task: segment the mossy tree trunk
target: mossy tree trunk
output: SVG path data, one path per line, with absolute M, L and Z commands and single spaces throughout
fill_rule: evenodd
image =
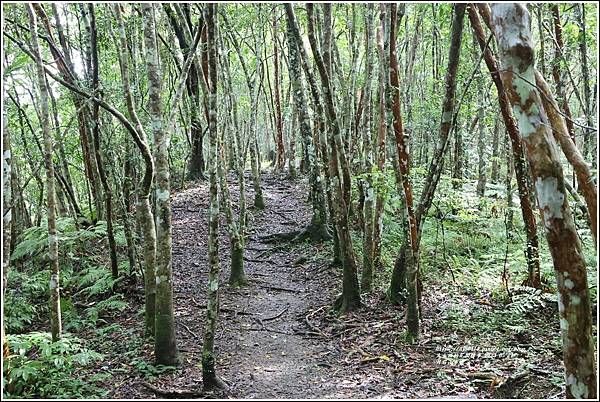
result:
M 52 160 L 53 154 L 53 139 L 50 130 L 50 125 L 48 101 L 48 88 L 37 35 L 31 35 L 31 43 L 33 54 L 35 58 L 39 92 L 41 125 L 44 142 L 44 162 L 46 174 L 46 192 L 48 237 L 48 259 L 50 263 L 51 274 L 49 287 L 50 293 L 50 327 L 53 342 L 59 340 L 62 335 L 60 300 L 60 288 L 58 252 L 58 236 L 56 226 L 56 204 L 54 164 Z M 28 5 L 27 9 L 29 16 L 31 32 L 38 32 L 37 17 L 32 5 Z
M 304 166 L 309 173 L 310 197 L 312 208 L 312 216 L 309 229 L 312 241 L 319 241 L 330 237 L 326 226 L 327 220 L 327 204 L 323 187 L 323 182 L 316 156 L 315 147 L 305 95 L 302 81 L 299 50 L 298 43 L 295 38 L 294 29 L 295 19 L 291 5 L 286 4 L 288 51 L 289 62 L 288 65 L 295 105 L 297 106 L 300 131 L 306 156 Z
M 407 295 L 407 326 L 409 334 L 412 339 L 417 339 L 420 334 L 420 324 L 417 289 L 418 273 L 418 228 L 413 205 L 413 197 L 412 184 L 410 178 L 410 158 L 408 146 L 405 142 L 405 138 L 401 112 L 400 95 L 401 91 L 400 86 L 398 60 L 396 46 L 397 19 L 398 13 L 397 5 L 393 3 L 389 7 L 390 17 L 389 43 L 390 49 L 390 82 L 392 93 L 392 105 L 393 126 L 396 143 L 396 149 L 398 156 L 400 176 L 402 181 L 408 227 L 406 231 L 405 241 L 407 244 L 405 256 Z
M 203 385 L 206 390 L 217 387 L 221 384 L 216 374 L 216 362 L 214 346 L 219 308 L 219 280 L 220 270 L 218 234 L 219 226 L 219 198 L 217 184 L 217 147 L 218 143 L 217 120 L 217 62 L 217 54 L 216 33 L 217 27 L 216 10 L 217 4 L 208 4 L 205 9 L 205 17 L 207 25 L 207 36 L 208 72 L 209 80 L 208 85 L 209 145 L 208 159 L 209 185 L 210 195 L 208 217 L 209 222 L 208 245 L 208 261 L 209 265 L 207 299 L 206 322 L 205 326 L 202 356 L 202 363 Z
M 365 176 L 363 184 L 364 201 L 362 213 L 363 215 L 363 265 L 361 277 L 361 291 L 366 292 L 372 290 L 373 274 L 374 247 L 373 246 L 375 223 L 374 207 L 376 195 L 376 190 L 373 185 L 374 151 L 374 138 L 372 130 L 372 122 L 371 118 L 372 108 L 371 83 L 372 79 L 373 61 L 372 53 L 373 49 L 374 34 L 373 30 L 374 12 L 374 5 L 368 4 L 365 10 L 365 57 L 366 61 L 365 74 L 365 81 L 362 94 L 364 98 L 364 113 L 362 116 L 362 123 L 363 155 L 362 169 Z
M 93 149 L 97 170 L 104 194 L 105 210 L 105 215 L 107 226 L 107 234 L 111 267 L 111 272 L 113 279 L 118 278 L 118 265 L 116 245 L 113 224 L 113 207 L 112 202 L 113 194 L 102 158 L 102 154 L 100 140 L 100 118 L 99 114 L 100 106 L 95 102 L 92 107 L 92 117 L 91 121 L 93 140 Z M 89 32 L 92 74 L 92 87 L 96 96 L 102 96 L 100 92 L 98 51 L 97 40 L 96 18 L 95 9 L 93 4 L 87 4 L 89 17 L 87 27 Z
M 315 76 L 309 64 L 309 59 L 301 37 L 291 4 L 286 4 L 286 14 L 291 23 L 290 27 L 298 49 L 303 70 L 309 86 L 311 96 L 313 113 L 313 129 L 316 134 L 315 138 L 318 145 L 315 154 L 318 156 L 316 161 L 325 180 L 322 186 L 327 204 L 327 223 L 330 223 L 334 213 L 331 179 L 329 170 L 330 158 L 324 118 L 324 111 L 319 88 L 317 84 Z M 334 224 L 332 233 L 334 246 L 334 254 L 333 263 L 338 264 L 341 260 L 340 256 L 339 239 Z
M 331 147 L 330 172 L 334 207 L 335 213 L 332 219 L 335 223 L 339 242 L 340 254 L 342 261 L 343 271 L 342 294 L 335 304 L 336 309 L 341 313 L 345 313 L 361 307 L 361 302 L 355 257 L 348 219 L 349 209 L 344 192 L 343 175 L 341 165 L 347 164 L 337 112 L 334 103 L 332 88 L 326 66 L 327 58 L 323 58 L 315 37 L 314 8 L 310 2 L 307 6 L 308 18 L 308 34 L 310 43 L 321 80 L 326 116 L 330 126 Z M 323 10 L 325 18 L 323 32 L 325 54 L 330 55 L 331 26 L 327 21 L 331 22 L 331 4 L 323 4 Z
M 592 335 L 592 326 L 586 264 L 582 254 L 581 245 L 573 221 L 564 184 L 564 178 L 556 144 L 538 90 L 535 86 L 534 47 L 530 26 L 530 15 L 523 4 L 492 4 L 490 18 L 498 43 L 502 70 L 502 80 L 505 84 L 512 107 L 518 119 L 520 132 L 524 143 L 536 188 L 538 205 L 542 215 L 549 248 L 553 259 L 557 282 L 560 323 L 562 335 L 567 398 L 587 398 L 594 399 L 597 395 L 597 384 L 594 341 Z
M 170 138 L 170 119 L 165 126 L 163 119 L 163 109 L 161 97 L 162 82 L 156 36 L 154 9 L 153 4 L 143 4 L 142 9 L 146 67 L 149 93 L 148 106 L 153 137 L 154 149 L 154 160 L 156 179 L 155 183 L 156 205 L 155 223 L 156 231 L 156 264 L 154 281 L 156 285 L 154 334 L 155 342 L 154 348 L 156 363 L 170 366 L 178 364 L 178 351 L 176 342 L 173 303 L 171 214 L 170 193 L 170 178 L 168 157 Z M 172 100 L 175 104 L 183 91 L 185 76 L 189 67 L 189 62 L 193 57 L 188 55 L 188 65 L 182 67 L 182 78 L 177 91 Z
M 5 292 L 7 285 L 9 265 L 10 261 L 13 207 L 12 185 L 11 181 L 13 176 L 12 167 L 12 161 L 9 130 L 8 125 L 8 109 L 5 102 L 2 119 L 2 150 L 3 154 L 2 179 L 2 212 L 3 216 L 2 223 L 2 297 L 4 301 Z M 2 355 L 5 360 L 9 355 L 9 350 L 7 341 L 5 335 L 4 317 L 2 317 L 2 325 L 1 329 L 2 343 Z M 7 75 L 3 75 L 3 87 L 7 89 Z
M 156 291 L 156 230 L 150 202 L 150 194 L 154 173 L 154 161 L 148 143 L 146 133 L 138 117 L 134 100 L 131 90 L 131 86 L 127 49 L 128 49 L 124 23 L 122 18 L 120 6 L 113 6 L 113 10 L 117 24 L 118 35 L 116 39 L 119 46 L 118 56 L 121 73 L 122 86 L 130 120 L 128 130 L 131 134 L 143 157 L 145 165 L 145 172 L 139 190 L 136 211 L 143 238 L 145 291 L 145 331 L 147 336 L 154 335 L 155 321 Z

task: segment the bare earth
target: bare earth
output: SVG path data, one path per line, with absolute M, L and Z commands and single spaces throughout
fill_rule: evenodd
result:
M 549 383 L 550 376 L 561 376 L 560 353 L 536 349 L 548 339 L 526 339 L 523 359 L 531 361 L 535 369 L 519 372 L 514 356 L 497 353 L 492 343 L 489 354 L 474 355 L 471 340 L 460 334 L 444 332 L 440 324 L 448 289 L 429 289 L 423 301 L 424 337 L 417 344 L 407 345 L 401 339 L 405 327 L 403 309 L 389 305 L 379 292 L 364 298 L 365 308 L 344 317 L 338 317 L 329 310 L 341 284 L 341 268 L 330 266 L 330 245 L 267 243 L 260 240 L 263 235 L 297 230 L 310 221 L 306 184 L 270 174 L 262 176 L 263 193 L 267 207 L 263 212 L 251 209 L 245 266 L 249 284 L 243 289 L 233 289 L 227 286 L 229 271 L 229 247 L 225 223 L 222 219 L 220 251 L 222 267 L 221 307 L 216 345 L 218 375 L 230 386 L 228 392 L 202 393 L 201 358 L 207 271 L 207 183 L 200 183 L 173 196 L 173 247 L 174 299 L 178 344 L 183 364 L 176 370 L 152 379 L 145 378 L 133 369 L 124 369 L 122 377 L 111 379 L 110 398 L 216 397 L 239 398 L 417 398 L 440 397 L 454 398 L 511 397 L 561 397 L 561 390 Z M 131 328 L 131 336 L 141 336 L 141 321 L 134 312 L 120 323 Z M 148 363 L 153 361 L 151 345 L 144 348 Z M 235 181 L 230 179 L 234 202 L 237 198 Z M 248 205 L 252 206 L 252 187 L 248 185 Z M 130 361 L 112 362 L 130 368 Z M 465 304 L 474 303 L 465 296 Z M 138 296 L 138 311 L 142 302 Z

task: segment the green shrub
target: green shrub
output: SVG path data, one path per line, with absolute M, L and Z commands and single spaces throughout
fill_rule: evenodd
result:
M 7 335 L 11 351 L 11 355 L 5 360 L 3 377 L 4 387 L 4 398 L 87 398 L 104 396 L 105 392 L 88 380 L 84 381 L 79 371 L 92 363 L 104 359 L 101 354 L 83 347 L 81 340 L 68 334 L 64 334 L 62 339 L 52 343 L 50 334 L 42 332 L 31 332 L 23 335 Z

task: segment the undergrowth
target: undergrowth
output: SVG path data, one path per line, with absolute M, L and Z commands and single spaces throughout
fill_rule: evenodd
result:
M 453 189 L 451 178 L 442 176 L 432 205 L 423 228 L 420 253 L 420 270 L 426 299 L 428 289 L 441 289 L 450 308 L 439 316 L 447 329 L 471 334 L 500 333 L 525 333 L 533 331 L 536 325 L 554 324 L 558 323 L 555 279 L 553 266 L 542 226 L 538 227 L 542 281 L 545 287 L 545 292 L 522 286 L 527 277 L 527 267 L 525 253 L 525 235 L 516 189 L 513 194 L 513 207 L 508 210 L 505 185 L 488 183 L 486 189 L 486 197 L 476 197 L 476 181 L 462 180 L 460 189 Z M 404 238 L 402 220 L 404 208 L 403 201 L 397 192 L 393 170 L 376 175 L 375 186 L 385 193 L 385 205 L 383 219 L 382 252 L 383 272 L 376 272 L 375 277 L 376 288 L 383 292 L 387 289 L 395 258 L 399 251 Z M 590 231 L 582 219 L 577 219 L 576 223 L 588 269 L 591 302 L 595 309 L 597 275 L 596 268 L 596 255 Z M 411 174 L 417 201 L 425 178 L 425 169 L 415 168 Z M 362 262 L 362 235 L 356 231 L 353 236 L 358 263 Z M 465 308 L 465 300 L 478 301 L 471 308 Z M 512 227 L 506 225 L 508 212 L 512 213 Z M 539 212 L 535 211 L 537 221 L 540 222 Z
M 80 374 L 81 369 L 102 360 L 103 356 L 82 339 L 91 333 L 101 339 L 107 332 L 103 328 L 114 331 L 119 329 L 106 325 L 116 314 L 127 308 L 127 300 L 117 287 L 129 273 L 123 263 L 120 267 L 121 276 L 113 280 L 108 264 L 106 250 L 106 222 L 102 221 L 89 228 L 78 229 L 72 218 L 58 219 L 60 277 L 61 291 L 61 312 L 64 332 L 61 340 L 52 343 L 48 331 L 49 303 L 48 283 L 51 275 L 47 260 L 47 228 L 43 226 L 29 228 L 21 234 L 11 256 L 11 268 L 8 273 L 7 287 L 4 299 L 4 322 L 11 354 L 6 360 L 3 381 L 7 381 L 3 397 L 102 397 L 106 393 L 95 384 L 109 373 L 92 373 L 84 379 Z M 126 243 L 121 226 L 116 226 L 116 237 L 117 247 L 123 247 Z

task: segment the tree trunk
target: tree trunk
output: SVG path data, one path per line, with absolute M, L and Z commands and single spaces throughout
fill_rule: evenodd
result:
M 336 230 L 339 237 L 339 245 L 343 268 L 343 279 L 342 294 L 335 304 L 336 309 L 342 314 L 359 308 L 361 303 L 355 258 L 348 220 L 348 205 L 345 198 L 340 165 L 340 161 L 346 161 L 337 112 L 334 106 L 332 88 L 326 66 L 328 58 L 323 58 L 317 44 L 314 32 L 314 13 L 313 4 L 307 3 L 308 19 L 308 32 L 309 40 L 321 79 L 326 116 L 329 123 L 331 142 L 330 176 L 333 188 L 332 192 L 335 214 L 332 218 L 336 225 Z M 325 40 L 324 48 L 329 49 L 331 44 L 327 41 L 331 39 L 330 25 L 326 23 L 323 27 Z M 331 4 L 323 4 L 323 10 L 327 20 L 331 22 Z M 329 50 L 325 54 L 329 55 Z
M 12 168 L 12 161 L 10 141 L 10 136 L 8 126 L 8 112 L 7 103 L 4 103 L 2 122 L 2 147 L 3 155 L 2 180 L 2 243 L 2 299 L 5 300 L 5 293 L 7 285 L 11 248 L 12 218 L 14 213 L 11 180 L 13 175 Z M 1 330 L 2 344 L 2 351 L 3 361 L 8 358 L 10 353 L 8 343 L 5 334 L 5 324 L 4 309 L 2 309 L 3 314 Z M 7 88 L 7 75 L 3 74 L 3 88 Z
M 109 252 L 111 264 L 111 271 L 113 279 L 118 278 L 118 266 L 116 244 L 114 235 L 113 220 L 112 191 L 104 167 L 101 155 L 99 119 L 99 105 L 94 103 L 92 109 L 92 118 L 91 120 L 95 159 L 100 181 L 103 188 L 106 213 L 105 213 L 107 225 L 107 234 L 109 246 Z M 100 97 L 99 69 L 97 39 L 96 23 L 94 4 L 88 4 L 88 8 L 90 16 L 89 21 L 90 43 L 92 62 L 92 83 L 95 94 Z
M 92 201 L 96 209 L 96 215 L 93 220 L 97 221 L 102 214 L 102 206 L 98 171 L 96 162 L 94 156 L 93 143 L 89 136 L 90 113 L 89 108 L 83 101 L 79 94 L 73 94 L 73 102 L 74 106 L 77 111 L 78 125 L 84 165 L 85 174 L 89 182 L 92 196 Z M 69 55 L 70 53 L 63 31 L 57 8 L 53 6 L 56 27 L 62 49 L 62 55 L 54 39 L 52 28 L 48 18 L 41 4 L 33 4 L 33 8 L 45 27 L 50 45 L 50 49 L 58 70 L 63 80 L 74 85 L 79 79 L 74 70 L 73 64 Z
M 591 93 L 588 60 L 586 35 L 585 16 L 585 4 L 582 3 L 575 6 L 575 13 L 579 29 L 579 33 L 578 37 L 581 68 L 583 83 L 585 112 L 587 125 L 590 127 L 594 127 L 593 118 L 594 113 L 591 106 L 592 95 Z M 588 158 L 588 155 L 594 144 L 592 143 L 594 131 L 586 127 L 584 134 L 583 158 Z M 591 158 L 594 159 L 595 152 L 592 152 Z M 542 69 L 542 76 L 545 75 Z
M 186 81 L 188 94 L 190 102 L 190 112 L 191 117 L 190 128 L 191 150 L 190 159 L 187 168 L 187 178 L 191 180 L 205 179 L 204 172 L 203 139 L 203 131 L 201 126 L 199 106 L 200 102 L 199 82 L 205 78 L 200 71 L 200 63 L 195 54 Z M 170 25 L 172 26 L 180 48 L 185 59 L 189 55 L 192 38 L 189 25 L 180 4 L 174 4 L 175 12 L 170 4 L 162 4 L 167 15 Z
M 281 109 L 280 92 L 280 83 L 281 77 L 279 65 L 278 29 L 277 16 L 275 14 L 273 21 L 273 40 L 274 52 L 273 56 L 274 70 L 274 97 L 275 115 L 276 137 L 277 147 L 276 166 L 277 170 L 282 170 L 285 163 L 285 152 L 283 136 L 283 125 Z
M 455 103 L 456 81 L 456 74 L 459 62 L 463 23 L 465 7 L 463 4 L 456 4 L 454 9 L 451 38 L 448 60 L 448 66 L 445 79 L 445 85 L 446 91 L 443 102 L 439 136 L 429 168 L 425 185 L 422 191 L 416 214 L 416 220 L 418 224 L 419 237 L 427 214 L 431 206 L 442 171 L 444 157 L 447 151 L 449 135 L 453 118 Z
M 296 23 L 291 25 L 293 35 L 295 39 L 300 56 L 302 67 L 309 85 L 312 101 L 314 126 L 313 129 L 316 133 L 318 148 L 315 154 L 319 156 L 316 162 L 325 179 L 324 190 L 327 203 L 328 221 L 330 221 L 335 214 L 334 210 L 330 171 L 329 172 L 330 159 L 325 127 L 323 106 L 320 97 L 320 92 L 313 72 L 309 65 L 309 60 L 305 49 Z M 333 235 L 334 253 L 333 261 L 334 265 L 340 263 L 339 239 L 334 224 L 332 234 Z M 288 7 L 286 4 L 286 14 L 293 10 L 288 11 Z M 291 134 L 290 140 L 294 137 Z M 295 133 L 294 129 L 291 133 Z
M 301 71 L 298 45 L 302 45 L 295 40 L 294 29 L 295 19 L 291 5 L 286 5 L 287 27 L 287 32 L 289 60 L 288 67 L 294 98 L 294 102 L 297 107 L 300 130 L 306 152 L 306 158 L 305 167 L 309 172 L 310 195 L 312 207 L 312 216 L 309 231 L 312 241 L 318 241 L 326 239 L 330 237 L 326 226 L 327 220 L 327 206 L 324 191 L 322 187 L 323 181 L 321 177 L 319 167 L 316 158 L 315 148 L 306 101 L 305 100 L 304 87 L 301 80 Z
M 563 151 L 567 159 L 573 167 L 575 171 L 579 187 L 583 195 L 587 205 L 587 209 L 590 215 L 590 223 L 595 246 L 597 247 L 597 189 L 589 166 L 576 145 L 570 138 L 567 124 L 561 114 L 557 103 L 552 96 L 549 86 L 539 72 L 535 71 L 536 83 L 541 94 L 541 100 L 552 128 L 552 133 Z
M 389 19 L 386 18 L 386 13 L 387 7 L 380 3 L 380 21 L 377 32 L 377 41 L 379 68 L 378 75 L 378 111 L 377 134 L 374 146 L 374 158 L 377 164 L 378 173 L 383 173 L 385 170 L 386 154 L 387 112 L 387 95 L 389 87 L 389 83 L 388 64 L 387 60 L 388 56 L 387 50 L 389 45 L 389 36 L 384 35 L 389 25 Z M 376 192 L 373 222 L 374 222 L 373 237 L 373 269 L 380 271 L 384 268 L 381 257 L 382 251 L 382 241 L 384 197 L 384 193 L 380 190 Z
M 418 229 L 413 206 L 413 197 L 412 184 L 410 180 L 410 155 L 405 139 L 401 112 L 399 71 L 396 44 L 397 14 L 397 5 L 393 3 L 389 6 L 390 14 L 390 25 L 389 38 L 390 53 L 389 57 L 390 67 L 390 82 L 392 93 L 392 107 L 393 123 L 399 166 L 400 175 L 402 182 L 408 226 L 404 240 L 407 244 L 405 256 L 406 274 L 406 284 L 408 296 L 407 303 L 407 327 L 409 335 L 412 339 L 418 339 L 420 332 L 420 324 L 417 289 L 417 284 L 419 272 L 418 265 Z
M 44 161 L 46 173 L 46 188 L 48 239 L 48 259 L 50 263 L 51 273 L 49 288 L 50 288 L 50 323 L 52 338 L 53 342 L 59 340 L 62 335 L 61 313 L 60 302 L 60 289 L 58 251 L 58 236 L 56 226 L 56 199 L 54 178 L 54 165 L 52 160 L 53 150 L 53 140 L 50 131 L 50 127 L 48 101 L 48 91 L 42 58 L 38 42 L 37 35 L 31 35 L 31 44 L 36 63 L 40 102 L 41 124 L 44 141 Z M 30 20 L 31 32 L 37 32 L 37 18 L 33 8 L 30 4 L 27 8 Z
M 485 143 L 484 118 L 484 110 L 482 105 L 478 111 L 479 116 L 478 123 L 478 140 L 477 144 L 478 154 L 478 180 L 476 190 L 478 196 L 483 197 L 485 193 L 486 181 L 486 174 L 485 151 Z
M 529 162 L 536 187 L 537 199 L 544 223 L 549 248 L 554 262 L 559 300 L 559 312 L 563 343 L 567 398 L 586 398 L 595 399 L 597 392 L 596 369 L 586 265 L 582 255 L 581 246 L 572 218 L 564 185 L 564 179 L 556 144 L 551 132 L 538 90 L 531 85 L 535 82 L 534 53 L 528 10 L 521 4 L 494 4 L 491 9 L 491 19 L 498 42 L 502 65 L 502 79 L 505 83 L 515 114 L 518 118 L 520 131 L 526 147 Z
M 371 130 L 371 120 L 372 106 L 371 85 L 373 65 L 373 59 L 372 55 L 374 34 L 373 30 L 374 12 L 374 6 L 368 3 L 365 10 L 365 57 L 366 61 L 365 78 L 362 94 L 364 96 L 365 112 L 362 119 L 363 155 L 364 162 L 363 170 L 366 177 L 363 191 L 364 195 L 363 214 L 363 268 L 361 276 L 361 291 L 366 292 L 371 291 L 373 279 L 374 244 L 373 244 L 375 225 L 374 218 L 375 190 L 373 184 L 373 178 L 372 171 L 374 166 L 373 149 L 373 142 L 374 137 Z
M 162 83 L 156 39 L 156 31 L 153 12 L 155 7 L 150 4 L 143 4 L 142 9 L 144 32 L 145 55 L 149 94 L 149 110 L 153 134 L 155 170 L 156 174 L 155 190 L 156 196 L 156 254 L 155 277 L 156 287 L 155 310 L 155 346 L 154 351 L 157 364 L 174 366 L 178 363 L 178 353 L 175 334 L 175 323 L 173 307 L 172 257 L 170 186 L 170 178 L 168 156 L 170 137 L 170 121 L 164 126 L 161 96 Z M 173 99 L 178 99 L 176 94 Z M 186 70 L 181 73 L 186 74 Z
M 130 118 L 134 124 L 129 123 L 129 131 L 141 152 L 145 163 L 145 172 L 139 190 L 136 212 L 143 236 L 144 262 L 145 294 L 145 330 L 147 336 L 154 335 L 155 323 L 156 295 L 156 228 L 149 198 L 154 174 L 154 163 L 147 140 L 146 134 L 137 115 L 131 89 L 129 70 L 125 29 L 121 14 L 120 6 L 114 6 L 113 9 L 118 29 L 118 40 L 120 52 L 118 53 L 122 85 Z
M 564 46 L 562 35 L 562 27 L 558 4 L 550 4 L 554 29 L 555 43 L 555 56 L 552 65 L 552 76 L 556 85 L 557 102 L 560 106 L 565 116 L 566 127 L 569 135 L 574 143 L 576 142 L 573 123 L 572 116 L 566 95 L 565 86 L 562 79 L 563 69 L 561 68 L 562 54 Z M 589 142 L 587 131 L 584 134 L 584 152 L 585 150 L 585 144 Z
M 205 12 L 205 16 L 207 24 L 207 41 L 209 88 L 208 100 L 209 118 L 209 143 L 208 168 L 210 184 L 208 249 L 208 256 L 209 270 L 208 277 L 207 310 L 202 356 L 202 363 L 203 385 L 206 390 L 220 386 L 221 382 L 216 376 L 214 347 L 216 326 L 219 309 L 219 281 L 220 269 L 218 236 L 219 224 L 219 201 L 217 183 L 217 145 L 218 140 L 217 125 L 217 72 L 216 23 L 216 4 L 207 4 Z
M 499 137 L 500 127 L 499 120 L 496 116 L 494 119 L 494 125 L 492 145 L 492 161 L 491 168 L 490 181 L 495 184 L 499 182 L 499 176 L 500 164 L 499 165 L 500 158 L 499 141 L 500 135 Z

